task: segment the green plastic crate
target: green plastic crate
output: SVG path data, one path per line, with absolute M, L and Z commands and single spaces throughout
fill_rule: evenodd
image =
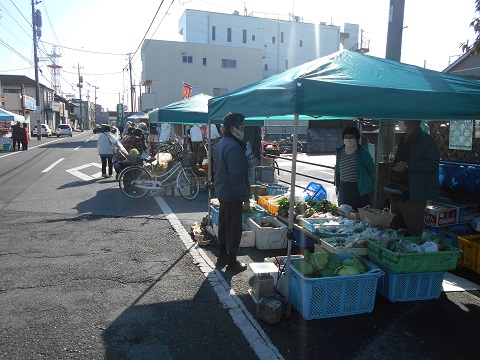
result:
M 425 253 L 404 253 L 394 252 L 370 240 L 367 240 L 368 254 L 370 260 L 384 267 L 388 270 L 395 273 L 427 272 L 432 271 L 442 271 L 453 270 L 457 267 L 457 263 L 461 253 L 461 250 L 451 247 L 449 251 L 444 251 Z M 402 238 L 415 243 L 419 243 L 419 238 L 414 237 Z

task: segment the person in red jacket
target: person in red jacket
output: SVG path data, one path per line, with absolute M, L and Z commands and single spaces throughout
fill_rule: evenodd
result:
M 30 135 L 27 123 L 24 123 L 22 129 L 21 127 L 20 140 L 22 145 L 22 149 L 23 151 L 27 151 L 28 149 L 28 143 L 30 139 Z

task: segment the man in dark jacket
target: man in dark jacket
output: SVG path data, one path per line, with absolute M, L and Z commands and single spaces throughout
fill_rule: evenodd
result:
M 13 141 L 13 151 L 20 151 L 21 133 L 21 129 L 22 129 L 20 121 L 17 121 L 16 124 L 11 127 L 12 131 L 12 133 L 11 137 Z
M 421 120 L 404 120 L 406 128 L 404 138 L 400 141 L 395 158 L 390 181 L 394 183 L 408 188 L 408 197 L 401 201 L 390 198 L 391 209 L 392 213 L 396 214 L 392 221 L 395 228 L 405 228 L 411 232 L 416 236 L 420 236 L 425 227 L 424 220 L 424 209 L 426 205 L 426 201 L 439 196 L 440 189 L 439 178 L 439 163 L 440 159 L 438 147 L 433 138 L 428 134 L 422 131 L 420 127 Z
M 218 240 L 220 245 L 220 251 L 217 264 L 227 263 L 227 271 L 234 271 L 238 272 L 246 270 L 247 266 L 237 260 L 237 254 L 241 240 L 242 230 L 242 211 L 248 211 L 250 206 L 249 200 L 250 196 L 250 187 L 248 175 L 248 161 L 245 153 L 246 145 L 243 141 L 244 133 L 244 115 L 237 113 L 228 113 L 225 117 L 223 122 L 224 126 L 224 136 L 221 141 L 217 144 L 214 161 L 214 184 L 215 192 L 220 203 L 219 218 Z

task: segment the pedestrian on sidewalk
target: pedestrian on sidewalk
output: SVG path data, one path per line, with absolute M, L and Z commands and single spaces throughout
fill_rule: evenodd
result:
M 111 130 L 110 126 L 106 125 L 102 128 L 104 128 L 104 132 L 100 134 L 97 143 L 97 149 L 101 159 L 102 165 L 102 177 L 105 178 L 111 177 L 113 173 L 113 156 L 116 151 L 118 140 L 117 138 L 111 135 Z M 107 172 L 107 162 L 108 164 L 108 175 Z
M 17 121 L 15 125 L 12 126 L 12 133 L 11 137 L 13 141 L 13 151 L 20 151 L 21 133 L 21 125 L 20 121 Z
M 28 124 L 26 123 L 24 123 L 22 128 L 21 129 L 21 139 L 22 149 L 23 151 L 27 151 L 28 149 L 28 143 L 30 139 L 29 129 L 28 128 Z
M 243 140 L 244 136 L 244 116 L 239 113 L 228 113 L 223 120 L 224 128 L 224 136 L 218 144 L 215 152 L 214 167 L 214 184 L 215 192 L 220 203 L 219 212 L 219 218 L 218 241 L 220 245 L 220 249 L 217 264 L 222 264 L 227 263 L 227 271 L 231 271 L 240 272 L 246 270 L 247 265 L 237 260 L 237 253 L 239 249 L 242 233 L 242 212 L 250 209 L 250 187 L 248 175 L 248 160 L 245 153 L 246 145 Z

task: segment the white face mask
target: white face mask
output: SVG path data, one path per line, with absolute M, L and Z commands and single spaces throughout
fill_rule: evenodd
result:
M 233 134 L 238 140 L 243 141 L 244 137 L 244 132 L 242 132 L 235 128 L 235 129 L 238 134 L 237 136 L 237 134 Z
M 357 145 L 357 143 L 356 139 L 344 139 L 344 143 L 346 147 L 353 147 Z

